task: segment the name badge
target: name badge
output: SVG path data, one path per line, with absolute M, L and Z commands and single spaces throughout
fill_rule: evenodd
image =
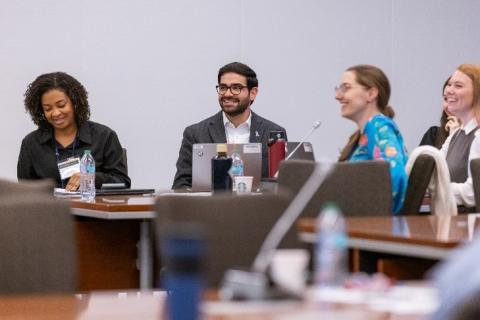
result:
M 80 173 L 80 158 L 78 157 L 72 158 L 74 157 L 70 158 L 69 158 L 64 161 L 58 163 L 58 167 L 60 175 L 62 180 L 69 178 L 76 173 Z

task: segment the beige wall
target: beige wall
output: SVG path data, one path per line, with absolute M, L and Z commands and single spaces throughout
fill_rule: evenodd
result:
M 445 78 L 462 62 L 478 62 L 480 20 L 476 15 L 480 10 L 480 2 L 475 0 L 362 0 L 240 0 L 232 1 L 88 0 L 0 1 L 0 105 L 4 115 L 0 131 L 2 150 L 0 176 L 15 180 L 17 159 L 21 138 L 35 128 L 23 109 L 23 94 L 29 82 L 42 73 L 61 70 L 71 73 L 85 85 L 90 94 L 92 120 L 104 123 L 116 130 L 129 155 L 129 169 L 134 186 L 165 188 L 171 185 L 183 128 L 212 114 L 219 109 L 214 88 L 218 68 L 229 61 L 240 60 L 252 66 L 257 72 L 260 82 L 260 93 L 253 107 L 258 113 L 286 127 L 290 140 L 300 140 L 316 118 L 324 123 L 311 139 L 318 157 L 334 159 L 354 126 L 339 116 L 337 103 L 333 98 L 333 89 L 345 68 L 356 63 L 371 63 L 383 68 L 391 80 L 393 91 L 391 102 L 397 112 L 397 120 L 409 149 L 415 147 L 426 129 L 437 122 L 440 114 L 440 88 Z

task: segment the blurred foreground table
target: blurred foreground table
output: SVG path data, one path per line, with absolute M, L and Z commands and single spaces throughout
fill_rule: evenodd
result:
M 48 319 L 121 319 L 125 320 L 134 319 L 167 319 L 165 307 L 166 297 L 165 292 L 146 292 L 125 292 L 121 293 L 105 292 L 96 292 L 86 295 L 31 296 L 0 297 L 0 318 L 12 320 L 35 319 L 41 320 Z M 344 319 L 353 320 L 357 319 L 384 320 L 391 319 L 404 320 L 425 319 L 433 312 L 432 308 L 416 312 L 410 308 L 409 310 L 400 308 L 403 298 L 396 293 L 393 302 L 385 300 L 374 303 L 341 303 L 331 304 L 303 301 L 271 301 L 237 302 L 207 301 L 200 306 L 201 319 L 216 320 L 255 319 L 259 320 L 266 319 L 284 320 L 291 319 L 301 320 L 316 319 Z

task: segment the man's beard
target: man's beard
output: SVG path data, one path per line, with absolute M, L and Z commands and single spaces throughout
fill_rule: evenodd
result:
M 234 117 L 244 113 L 246 111 L 250 104 L 250 102 L 244 103 L 239 102 L 237 107 L 234 109 L 228 109 L 224 108 L 222 103 L 220 103 L 221 108 L 224 113 L 232 117 Z

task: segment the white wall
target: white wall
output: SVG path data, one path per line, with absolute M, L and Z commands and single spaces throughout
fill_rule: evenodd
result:
M 333 98 L 333 89 L 345 68 L 358 63 L 374 64 L 382 68 L 390 78 L 393 90 L 391 102 L 397 113 L 396 118 L 409 149 L 414 148 L 427 128 L 439 121 L 442 82 L 463 62 L 479 63 L 480 2 L 475 0 L 448 1 L 444 0 L 296 0 L 187 0 L 167 1 L 155 0 L 30 0 L 16 1 L 0 0 L 0 104 L 3 116 L 0 134 L 2 149 L 0 177 L 16 180 L 16 165 L 21 139 L 35 128 L 23 108 L 23 94 L 28 84 L 39 74 L 64 70 L 79 79 L 88 90 L 92 109 L 92 120 L 103 123 L 116 130 L 122 143 L 128 150 L 129 169 L 134 187 L 169 188 L 172 181 L 183 129 L 187 125 L 201 120 L 219 110 L 214 88 L 218 68 L 229 62 L 237 60 L 247 63 L 257 72 L 260 83 L 260 93 L 253 107 L 256 112 L 286 127 L 291 141 L 301 139 L 316 118 L 324 123 L 312 138 L 317 156 L 335 159 L 355 125 L 340 117 L 338 105 Z

